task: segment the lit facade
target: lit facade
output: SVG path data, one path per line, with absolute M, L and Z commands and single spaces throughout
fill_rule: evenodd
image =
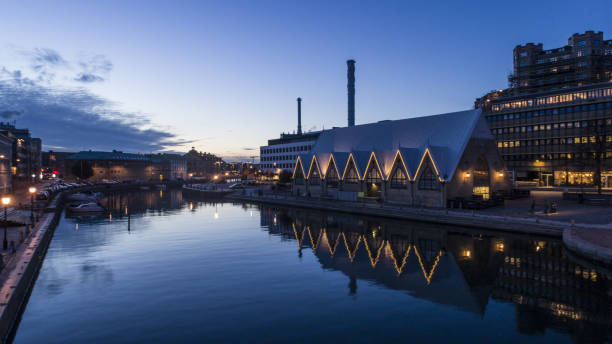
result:
M 492 92 L 476 100 L 475 106 L 483 110 L 498 148 L 516 181 L 535 181 L 540 185 L 591 185 L 600 183 L 604 187 L 612 187 L 612 40 L 603 40 L 603 33 L 588 31 L 583 34 L 574 34 L 568 41 L 568 46 L 543 51 L 541 44 L 518 46 L 514 49 L 514 72 L 509 79 L 511 88 Z
M 72 166 L 85 161 L 89 163 L 93 170 L 93 176 L 89 179 L 94 180 L 143 181 L 158 181 L 184 179 L 187 177 L 187 167 L 186 160 L 181 156 L 177 154 L 137 154 L 125 153 L 117 151 L 108 152 L 90 151 L 83 151 L 67 157 L 67 163 L 66 170 L 69 175 L 72 174 Z
M 272 172 L 276 173 L 280 170 L 292 171 L 295 165 L 295 161 L 300 154 L 304 154 L 310 151 L 314 145 L 320 133 L 321 132 L 310 132 L 302 134 L 281 134 L 281 138 L 268 140 L 268 146 L 260 146 L 260 167 L 263 172 Z
M 42 161 L 42 144 L 41 139 L 32 137 L 28 129 L 18 129 L 13 124 L 7 123 L 0 123 L 0 133 L 8 138 L 12 141 L 11 174 L 14 179 L 23 180 L 31 180 L 33 175 L 37 178 L 39 177 Z
M 12 156 L 13 140 L 8 137 L 4 135 L 0 134 L 0 192 L 4 193 L 10 191 L 12 186 L 12 177 L 11 168 Z
M 461 112 L 393 121 L 383 121 L 376 123 L 334 129 L 322 132 L 310 153 L 297 156 L 293 173 L 293 194 L 344 200 L 373 199 L 416 206 L 446 207 L 449 200 L 490 200 L 494 195 L 510 193 L 510 185 L 503 161 L 498 152 L 487 125 L 479 110 L 470 110 Z

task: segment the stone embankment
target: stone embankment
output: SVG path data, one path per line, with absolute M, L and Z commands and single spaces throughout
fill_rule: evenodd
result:
M 567 248 L 588 259 L 602 263 L 609 266 L 612 266 L 612 230 L 603 228 L 569 228 L 563 231 L 563 241 Z
M 598 225 L 573 223 L 546 219 L 545 216 L 521 217 L 483 214 L 475 211 L 421 208 L 386 204 L 347 202 L 332 200 L 299 198 L 290 196 L 265 194 L 260 196 L 254 195 L 243 195 L 236 193 L 227 197 L 231 200 L 265 203 L 273 205 L 296 207 L 324 210 L 408 220 L 451 225 L 465 226 L 518 233 L 535 234 L 562 237 L 564 230 L 570 228 L 580 229 L 593 228 L 607 229 L 608 225 Z
M 31 289 L 35 282 L 54 231 L 61 214 L 61 208 L 57 208 L 54 212 L 45 213 L 40 217 L 39 221 L 33 228 L 32 232 L 25 238 L 23 243 L 17 247 L 15 252 L 8 261 L 0 274 L 0 342 L 4 343 L 8 341 L 13 330 L 19 319 L 21 312 L 27 301 Z M 55 196 L 54 201 L 62 197 L 62 194 Z

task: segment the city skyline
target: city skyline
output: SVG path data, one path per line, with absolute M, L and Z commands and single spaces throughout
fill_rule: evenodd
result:
M 144 2 L 79 4 L 33 2 L 26 8 L 15 2 L 7 3 L 2 20 L 8 34 L 0 43 L 0 115 L 3 121 L 17 121 L 18 126 L 27 127 L 42 138 L 45 150 L 122 149 L 133 153 L 165 150 L 185 152 L 191 147 L 235 159 L 258 155 L 258 147 L 283 132 L 296 131 L 295 98 L 303 97 L 302 122 L 305 131 L 346 125 L 346 59 L 356 59 L 356 124 L 426 115 L 472 108 L 474 100 L 492 89 L 507 88 L 507 75 L 512 71 L 512 49 L 518 44 L 542 42 L 545 48 L 567 45 L 566 39 L 574 33 L 588 30 L 603 31 L 606 39 L 612 31 L 605 9 L 611 7 L 606 1 L 592 1 L 587 5 L 555 2 L 554 6 L 524 2 L 490 9 L 478 2 L 466 5 L 431 4 L 415 6 L 394 3 L 382 8 L 361 4 L 355 7 L 350 2 L 297 4 L 268 2 L 264 4 L 181 3 L 181 7 L 159 1 L 143 9 Z M 23 18 L 28 18 L 29 25 L 23 26 Z

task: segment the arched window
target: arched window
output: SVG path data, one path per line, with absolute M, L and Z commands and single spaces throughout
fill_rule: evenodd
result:
M 351 184 L 355 184 L 359 182 L 359 178 L 354 164 L 351 160 L 343 180 L 346 183 Z
M 327 171 L 326 182 L 328 186 L 335 187 L 338 185 L 339 177 L 336 168 L 335 164 L 332 159 L 329 165 Z
M 408 181 L 407 175 L 402 168 L 398 165 L 397 166 L 394 172 L 391 177 L 391 188 L 399 188 L 397 189 L 405 188 L 407 187 Z
M 419 189 L 428 190 L 438 190 L 439 186 L 436 175 L 434 173 L 430 166 L 427 166 L 424 170 L 420 177 L 419 182 Z
M 304 175 L 302 171 L 302 167 L 301 162 L 298 162 L 296 165 L 296 169 L 294 177 L 294 180 L 295 184 L 299 185 L 303 185 L 304 183 Z
M 311 185 L 320 185 L 321 180 L 319 172 L 315 165 L 314 161 L 313 164 L 311 167 L 311 172 L 309 177 L 309 181 Z
M 379 172 L 377 167 L 373 164 L 370 164 L 370 168 L 366 176 L 366 181 L 369 183 L 380 183 L 381 181 L 381 176 Z

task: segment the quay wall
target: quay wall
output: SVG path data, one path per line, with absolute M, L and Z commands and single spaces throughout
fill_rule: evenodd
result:
M 57 206 L 52 211 L 43 214 L 34 228 L 31 235 L 23 244 L 18 247 L 17 251 L 0 275 L 2 283 L 0 290 L 0 343 L 10 342 L 12 334 L 18 324 L 23 310 L 26 304 L 33 286 L 37 278 L 56 226 L 59 221 L 63 207 Z M 52 202 L 60 206 L 63 194 L 58 194 Z
M 234 194 L 226 198 L 235 201 L 242 201 L 282 206 L 296 207 L 340 212 L 379 217 L 391 218 L 440 224 L 462 226 L 516 233 L 535 234 L 562 238 L 563 230 L 571 226 L 562 222 L 529 218 L 505 217 L 501 216 L 485 215 L 475 213 L 451 211 L 443 209 L 383 206 L 376 204 L 362 204 L 358 203 L 320 200 L 299 200 L 283 198 L 265 197 L 256 197 Z M 579 224 L 574 226 L 579 229 Z

